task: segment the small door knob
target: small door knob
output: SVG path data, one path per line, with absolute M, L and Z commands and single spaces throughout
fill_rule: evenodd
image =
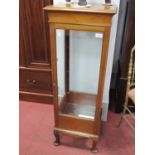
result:
M 36 80 L 31 80 L 27 79 L 26 82 L 28 84 L 32 84 L 30 85 L 35 84 L 36 84 Z
M 36 80 L 32 80 L 32 83 L 35 84 L 36 84 Z
M 26 82 L 28 84 L 32 83 L 31 82 L 31 80 L 27 79 Z

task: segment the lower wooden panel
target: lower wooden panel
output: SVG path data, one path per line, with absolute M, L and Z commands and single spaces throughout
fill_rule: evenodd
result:
M 41 70 L 36 70 L 20 69 L 19 72 L 19 77 L 20 91 L 30 92 L 39 93 L 48 94 L 52 94 L 52 84 L 51 71 Z
M 74 117 L 66 116 L 62 114 L 63 115 L 59 115 L 57 116 L 58 118 L 57 117 L 56 128 L 57 128 L 65 130 L 70 130 L 78 132 L 81 132 L 89 134 L 93 134 L 97 135 L 97 131 L 95 131 L 94 120 L 79 119 L 79 118 Z
M 44 103 L 53 104 L 53 95 L 43 94 L 39 93 L 25 92 L 20 91 L 19 94 L 19 99 L 23 101 L 28 101 L 35 102 Z
M 99 136 L 98 135 L 86 133 L 77 131 L 69 130 L 62 129 L 58 128 L 54 128 L 54 132 L 55 131 L 61 134 L 61 133 L 65 135 L 70 135 L 70 136 L 78 138 L 79 137 L 83 137 L 90 138 L 96 140 L 100 139 L 99 138 Z
M 25 101 L 37 102 L 42 103 L 47 103 L 52 104 L 53 102 L 52 80 L 51 75 L 51 70 L 43 69 L 32 68 L 20 67 L 19 72 L 19 99 Z

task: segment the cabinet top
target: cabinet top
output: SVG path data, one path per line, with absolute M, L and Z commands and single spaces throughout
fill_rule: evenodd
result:
M 51 5 L 44 7 L 44 10 L 51 11 L 61 11 L 74 12 L 78 12 L 93 13 L 108 14 L 114 14 L 118 11 L 117 10 L 116 6 L 112 5 L 97 5 L 95 6 L 93 5 L 79 6 L 75 4 L 60 3 L 56 3 L 58 4 Z

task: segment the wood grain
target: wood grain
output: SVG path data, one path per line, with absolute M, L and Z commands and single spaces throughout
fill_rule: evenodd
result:
M 37 0 L 20 0 L 21 6 L 21 11 L 24 27 L 24 36 L 26 49 L 26 53 L 25 55 L 27 64 L 25 64 L 29 67 L 43 67 L 50 68 L 50 64 L 49 53 L 50 55 L 49 48 L 49 34 L 45 31 L 49 29 L 48 28 L 47 19 L 46 21 L 47 16 L 43 10 L 42 9 L 44 6 L 50 4 L 50 0 L 45 0 L 41 1 Z
M 82 12 L 61 12 L 55 11 L 57 12 L 49 13 L 48 14 L 48 22 L 56 23 L 60 23 L 75 24 L 83 25 L 87 26 L 85 25 L 89 25 L 96 26 L 94 25 L 103 26 L 110 26 L 111 24 L 111 15 L 106 15 L 106 16 L 105 18 L 105 14 L 97 14 L 91 13 L 91 16 L 87 16 L 89 15 Z
M 20 79 L 19 84 L 20 82 L 20 89 L 21 91 L 32 92 L 41 93 L 52 94 L 53 88 L 52 84 L 51 71 L 43 71 L 39 70 L 41 71 L 35 70 L 26 70 L 20 69 L 19 73 Z

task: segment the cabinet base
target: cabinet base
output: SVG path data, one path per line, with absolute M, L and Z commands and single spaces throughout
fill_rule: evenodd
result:
M 46 95 L 39 93 L 34 93 L 30 92 L 20 91 L 19 94 L 19 99 L 22 101 L 26 101 L 35 102 L 42 103 L 53 104 L 53 95 L 51 94 L 52 95 L 48 94 L 50 95 L 46 94 L 48 95 L 44 94 Z
M 97 146 L 96 148 L 98 141 L 98 136 L 96 135 L 89 134 L 80 132 L 67 130 L 56 128 L 54 130 L 54 135 L 56 139 L 54 142 L 55 147 L 56 146 L 59 146 L 60 144 L 60 134 L 68 135 L 74 137 L 84 137 L 92 139 L 92 148 L 90 149 L 92 153 L 97 153 L 98 151 Z

